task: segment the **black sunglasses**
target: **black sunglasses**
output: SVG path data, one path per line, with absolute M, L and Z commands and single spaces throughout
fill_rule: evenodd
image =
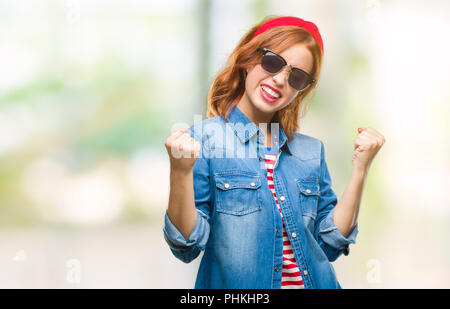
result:
M 290 66 L 291 68 L 288 80 L 289 85 L 296 90 L 301 91 L 305 89 L 316 81 L 313 77 L 303 70 L 298 68 L 294 67 L 286 62 L 284 58 L 272 51 L 266 48 L 259 48 L 259 50 L 263 52 L 263 56 L 261 61 L 261 65 L 263 69 L 269 73 L 274 74 L 278 73 L 282 70 L 285 65 Z

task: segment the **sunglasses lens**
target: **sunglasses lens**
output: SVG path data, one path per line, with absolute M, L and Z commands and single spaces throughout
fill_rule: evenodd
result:
M 309 75 L 302 71 L 297 69 L 293 69 L 290 74 L 288 82 L 294 89 L 298 90 L 302 90 L 306 88 L 311 82 Z
M 264 70 L 265 70 L 270 73 L 276 73 L 280 71 L 283 68 L 284 64 L 283 60 L 281 59 L 276 55 L 270 53 L 266 53 L 262 58 L 262 60 L 261 64 Z

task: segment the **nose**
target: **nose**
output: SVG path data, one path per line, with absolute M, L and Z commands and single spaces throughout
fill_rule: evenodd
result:
M 291 65 L 287 65 L 283 67 L 281 71 L 276 74 L 272 76 L 274 82 L 279 85 L 283 86 L 285 82 L 286 82 L 292 68 Z

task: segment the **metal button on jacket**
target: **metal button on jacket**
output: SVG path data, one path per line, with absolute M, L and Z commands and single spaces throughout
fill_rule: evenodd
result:
M 294 238 L 297 236 L 295 232 L 294 232 L 290 235 Z
M 312 190 L 308 189 L 306 191 L 308 194 L 312 192 L 310 191 Z
M 281 196 L 280 199 L 282 201 L 286 200 L 285 199 L 285 196 Z
M 226 182 L 224 186 L 226 187 L 224 188 L 229 188 L 229 184 L 227 183 Z

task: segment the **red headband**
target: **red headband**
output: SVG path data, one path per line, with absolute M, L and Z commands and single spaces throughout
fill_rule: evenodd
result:
M 314 23 L 296 17 L 286 16 L 285 17 L 281 17 L 273 19 L 263 24 L 256 32 L 253 36 L 252 39 L 258 35 L 262 33 L 271 28 L 279 26 L 297 26 L 302 28 L 309 32 L 316 40 L 324 53 L 323 42 L 321 36 L 317 27 Z

